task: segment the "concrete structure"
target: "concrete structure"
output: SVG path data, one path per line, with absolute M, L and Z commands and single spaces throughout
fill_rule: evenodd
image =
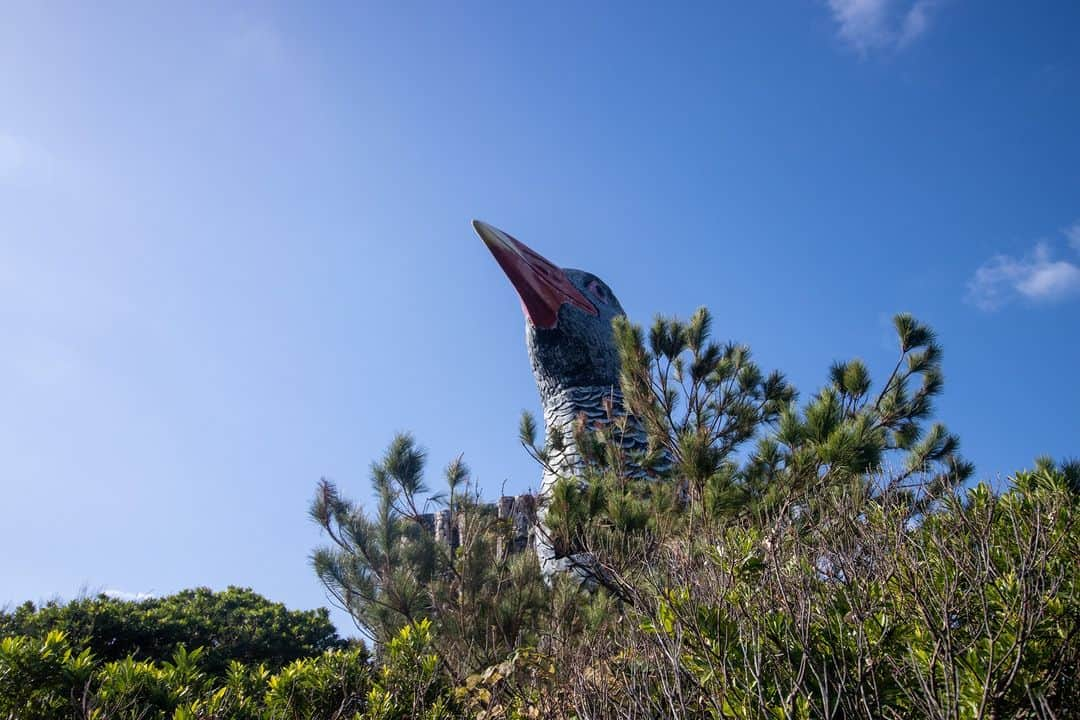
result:
M 500 540 L 499 555 L 516 554 L 534 547 L 536 533 L 537 511 L 536 496 L 528 493 L 516 496 L 503 496 L 495 503 L 483 505 L 483 509 L 494 514 L 498 520 L 508 522 L 508 537 L 506 541 Z M 425 528 L 435 536 L 436 542 L 448 547 L 456 547 L 460 541 L 461 533 L 461 516 L 452 517 L 450 510 L 445 509 L 434 513 L 425 513 L 420 519 Z

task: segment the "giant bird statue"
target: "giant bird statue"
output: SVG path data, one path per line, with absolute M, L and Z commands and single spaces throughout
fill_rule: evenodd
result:
M 620 364 L 612 329 L 612 319 L 625 314 L 613 292 L 600 278 L 588 272 L 558 267 L 510 235 L 477 219 L 473 226 L 519 294 L 525 318 L 527 348 L 541 400 L 548 438 L 557 432 L 564 440 L 561 450 L 550 455 L 542 479 L 537 516 L 536 551 L 545 577 L 557 572 L 569 573 L 585 585 L 594 585 L 599 571 L 585 553 L 558 557 L 545 527 L 546 506 L 553 484 L 561 477 L 577 476 L 580 459 L 573 442 L 575 423 L 583 416 L 588 424 L 606 423 L 612 415 L 623 411 L 619 377 Z M 644 432 L 632 417 L 619 439 L 627 451 L 643 450 L 647 446 Z

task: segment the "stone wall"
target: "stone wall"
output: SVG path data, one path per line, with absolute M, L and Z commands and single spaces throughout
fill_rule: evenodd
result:
M 522 494 L 517 496 L 503 496 L 495 503 L 489 503 L 481 506 L 485 511 L 494 512 L 499 520 L 509 521 L 510 530 L 506 539 L 500 539 L 499 555 L 506 553 L 515 554 L 533 548 L 535 533 L 534 528 L 536 521 L 536 496 L 529 494 Z M 421 516 L 421 522 L 435 537 L 437 543 L 452 547 L 459 543 L 460 518 L 452 518 L 450 510 L 442 510 L 435 513 L 428 513 Z

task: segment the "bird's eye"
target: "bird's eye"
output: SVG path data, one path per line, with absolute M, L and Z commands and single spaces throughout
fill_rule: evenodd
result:
M 606 303 L 608 297 L 606 289 L 598 280 L 594 279 L 589 282 L 587 287 L 591 294 L 597 299 Z

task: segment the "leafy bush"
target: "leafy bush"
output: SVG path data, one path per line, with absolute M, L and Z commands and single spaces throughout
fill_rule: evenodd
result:
M 24 720 L 47 720 L 53 718 L 70 717 L 80 701 L 93 669 L 93 659 L 88 649 L 77 653 L 70 647 L 64 634 L 59 631 L 51 631 L 42 639 L 19 636 L 12 636 L 0 638 L 0 717 Z
M 295 661 L 273 674 L 264 665 L 246 666 L 233 660 L 222 678 L 213 677 L 202 670 L 204 651 L 179 649 L 170 661 L 156 662 L 128 658 L 98 663 L 87 649 L 76 654 L 62 633 L 53 631 L 42 642 L 26 636 L 11 636 L 0 641 L 0 718 L 7 720 L 210 720 L 294 720 L 351 718 L 364 710 L 371 687 L 371 673 L 368 655 L 362 647 L 329 650 L 318 656 Z
M 163 597 L 136 601 L 123 600 L 102 595 L 74 600 L 67 603 L 50 602 L 40 607 L 28 602 L 11 612 L 0 612 L 0 636 L 23 635 L 40 638 L 55 630 L 63 631 L 73 647 L 90 650 L 99 660 L 120 660 L 129 657 L 161 662 L 170 660 L 181 646 L 204 648 L 200 663 L 203 671 L 214 676 L 222 676 L 231 660 L 277 669 L 294 660 L 317 655 L 328 649 L 344 647 L 346 643 L 337 635 L 326 609 L 306 611 L 290 610 L 280 603 L 274 603 L 249 589 L 230 587 L 221 593 L 199 587 Z
M 365 720 L 445 720 L 456 716 L 451 688 L 439 666 L 439 657 L 431 651 L 432 639 L 432 625 L 428 619 L 406 626 L 386 645 L 386 657 L 370 692 Z
M 270 678 L 266 682 L 265 711 L 271 717 L 283 720 L 304 720 L 308 718 L 324 718 L 328 720 L 351 717 L 363 709 L 370 684 L 370 671 L 365 653 L 355 650 L 331 650 L 318 657 L 295 661 Z

